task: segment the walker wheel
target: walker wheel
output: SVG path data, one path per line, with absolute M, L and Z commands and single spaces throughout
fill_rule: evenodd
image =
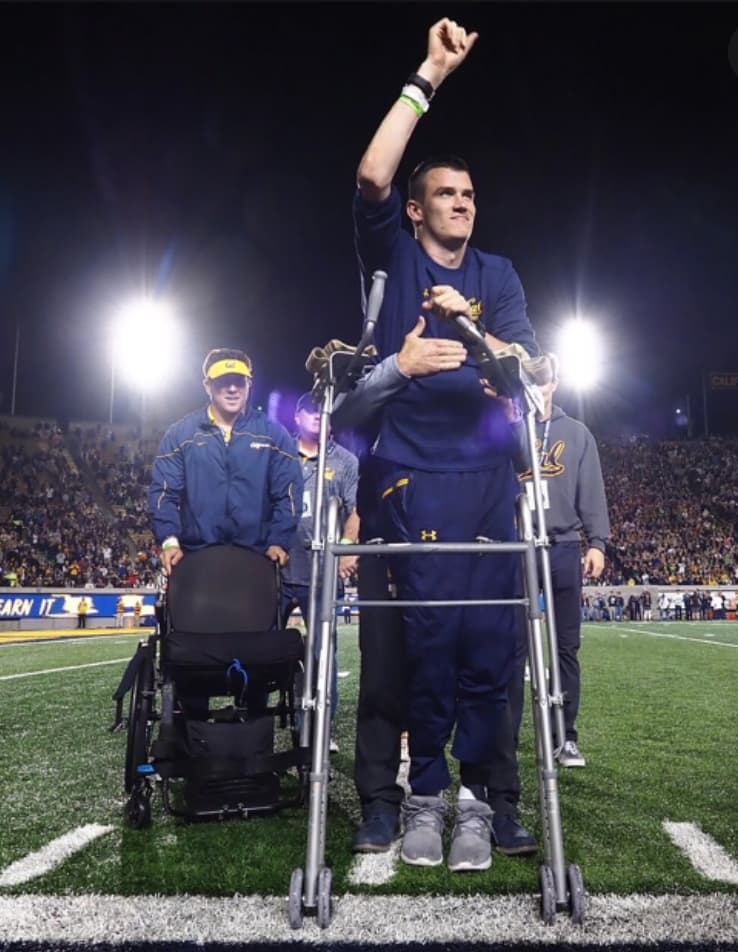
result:
M 568 866 L 567 871 L 567 877 L 569 893 L 569 908 L 571 920 L 574 924 L 580 925 L 583 923 L 585 915 L 586 897 L 581 870 L 579 866 L 573 864 Z
M 553 925 L 555 919 L 556 909 L 556 900 L 554 879 L 553 872 L 550 866 L 546 865 L 542 865 L 539 869 L 539 880 L 541 892 L 540 903 L 541 919 L 545 925 Z
M 321 929 L 325 929 L 331 922 L 333 911 L 333 906 L 331 894 L 332 884 L 332 872 L 330 867 L 323 867 L 318 874 L 317 891 L 317 924 Z
M 304 874 L 302 868 L 295 868 L 292 873 L 290 882 L 288 904 L 288 915 L 290 927 L 294 930 L 302 928 L 303 924 L 303 892 Z

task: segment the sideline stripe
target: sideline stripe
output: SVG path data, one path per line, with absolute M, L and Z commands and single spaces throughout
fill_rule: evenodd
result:
M 371 896 L 346 895 L 334 897 L 334 915 L 327 929 L 319 929 L 314 917 L 305 917 L 302 929 L 292 930 L 288 923 L 287 898 L 252 896 L 221 898 L 185 895 L 173 897 L 63 896 L 22 895 L 17 897 L 0 897 L 0 940 L 39 943 L 65 942 L 119 944 L 141 942 L 193 943 L 207 947 L 230 942 L 242 949 L 245 936 L 250 944 L 264 941 L 277 950 L 297 943 L 334 947 L 336 942 L 390 946 L 396 943 L 406 948 L 410 935 L 415 943 L 479 944 L 538 945 L 591 948 L 597 941 L 612 948 L 629 942 L 651 946 L 661 941 L 670 948 L 684 942 L 734 943 L 738 937 L 738 896 L 726 893 L 709 895 L 623 896 L 589 896 L 584 927 L 573 925 L 566 912 L 560 913 L 551 927 L 543 925 L 535 896 Z
M 0 886 L 14 886 L 39 877 L 49 872 L 96 839 L 114 830 L 113 826 L 105 826 L 97 824 L 89 824 L 78 828 L 52 841 L 42 848 L 11 864 L 0 875 Z
M 83 669 L 122 663 L 130 661 L 130 657 L 114 659 L 103 661 L 43 670 L 6 675 L 0 676 L 0 681 L 5 681 L 61 672 L 74 671 Z
M 663 828 L 678 848 L 685 854 L 697 871 L 710 880 L 726 882 L 738 886 L 738 865 L 719 843 L 693 823 L 664 821 Z
M 153 626 L 128 629 L 103 628 L 75 629 L 53 629 L 49 630 L 37 629 L 28 629 L 20 631 L 4 631 L 0 633 L 0 644 L 9 646 L 41 644 L 47 642 L 57 642 L 75 640 L 83 638 L 100 638 L 118 636 L 125 634 L 139 635 L 152 633 L 156 630 Z
M 2 641 L 2 636 L 0 636 L 0 649 L 4 649 L 9 650 L 15 648 L 19 648 L 23 649 L 31 647 L 35 648 L 57 647 L 62 643 L 64 647 L 71 646 L 78 646 L 97 642 L 104 641 L 110 644 L 125 644 L 125 640 L 122 637 L 111 642 L 109 636 L 103 635 L 98 635 L 91 637 L 80 637 L 44 638 L 43 640 L 27 641 L 16 641 L 8 642 Z
M 673 634 L 648 631 L 641 629 L 628 627 L 624 627 L 619 623 L 616 630 L 629 632 L 651 637 L 693 642 L 709 646 L 721 646 L 736 649 L 738 649 L 738 644 L 713 641 L 708 641 L 703 638 L 698 638 Z

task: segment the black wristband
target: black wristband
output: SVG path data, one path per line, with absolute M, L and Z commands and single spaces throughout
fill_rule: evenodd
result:
M 416 73 L 412 73 L 405 82 L 409 84 L 417 86 L 423 93 L 429 103 L 435 94 L 435 89 L 428 80 Z

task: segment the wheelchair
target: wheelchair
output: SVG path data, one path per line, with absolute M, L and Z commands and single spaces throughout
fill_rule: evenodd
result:
M 127 730 L 124 787 L 129 797 L 125 807 L 125 821 L 134 829 L 150 825 L 153 787 L 160 786 L 165 813 L 189 819 L 222 819 L 272 813 L 304 803 L 310 750 L 300 747 L 295 698 L 302 679 L 304 647 L 300 629 L 279 627 L 279 567 L 259 553 L 233 545 L 216 545 L 187 553 L 171 575 L 157 607 L 158 631 L 139 644 L 113 697 L 117 704 L 114 731 Z M 275 727 L 287 734 L 287 743 L 275 752 Z M 123 700 L 130 693 L 128 717 L 123 717 Z

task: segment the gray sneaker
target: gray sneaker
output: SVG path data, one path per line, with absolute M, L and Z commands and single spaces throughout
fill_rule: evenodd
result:
M 492 860 L 491 845 L 491 835 L 493 812 L 491 808 L 486 802 L 475 800 L 460 800 L 456 809 L 456 821 L 453 829 L 451 845 L 448 858 L 448 867 L 451 872 L 483 870 L 490 868 Z
M 404 832 L 400 856 L 406 864 L 421 866 L 436 866 L 441 864 L 443 860 L 442 838 L 448 805 L 442 796 L 429 796 L 411 795 L 402 803 L 402 813 Z
M 576 742 L 571 740 L 567 740 L 558 755 L 558 762 L 561 767 L 584 767 L 586 763 L 585 759 L 581 753 Z

